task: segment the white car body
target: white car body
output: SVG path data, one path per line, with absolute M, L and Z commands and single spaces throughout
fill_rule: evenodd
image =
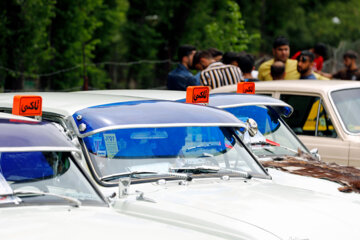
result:
M 239 235 L 234 238 L 217 236 L 204 231 L 200 232 L 189 228 L 161 223 L 138 217 L 120 214 L 112 209 L 101 194 L 97 198 L 100 204 L 94 205 L 82 204 L 82 198 L 75 198 L 76 193 L 72 193 L 73 197 L 57 194 L 54 199 L 62 199 L 62 202 L 47 202 L 45 197 L 42 201 L 27 200 L 31 195 L 24 198 L 19 195 L 15 195 L 15 191 L 33 191 L 38 190 L 35 182 L 42 182 L 38 185 L 47 186 L 50 190 L 45 194 L 54 194 L 52 181 L 56 180 L 57 191 L 64 187 L 69 172 L 76 172 L 77 167 L 74 161 L 70 161 L 69 171 L 57 179 L 46 178 L 42 179 L 37 178 L 33 181 L 16 183 L 13 179 L 8 184 L 3 175 L 13 178 L 19 169 L 9 175 L 10 168 L 8 162 L 0 162 L 0 216 L 0 235 L 1 239 L 13 239 L 18 240 L 27 239 L 32 240 L 59 239 L 101 239 L 107 237 L 114 238 L 119 237 L 135 239 L 169 239 L 169 235 L 173 239 L 236 239 L 262 239 L 254 238 L 250 235 Z M 0 147 L 0 161 L 5 161 L 3 155 L 12 156 L 11 162 L 16 160 L 15 156 L 19 157 L 24 153 L 36 154 L 42 152 L 53 153 L 58 152 L 67 153 L 79 151 L 53 123 L 42 123 L 33 119 L 4 113 L 0 113 L 1 142 Z M 87 182 L 89 187 L 95 187 L 83 175 L 79 174 L 78 182 Z M 244 228 L 249 228 L 254 233 L 260 232 L 260 237 L 262 230 L 244 224 Z M 24 170 L 31 169 L 28 163 Z M 99 194 L 96 188 L 91 192 Z M 36 139 L 42 137 L 47 140 Z M 72 189 L 68 189 L 69 194 Z M 266 239 L 266 235 L 261 235 Z
M 279 184 L 307 189 L 310 190 L 343 197 L 347 197 L 353 199 L 360 199 L 359 193 L 342 193 L 337 189 L 343 186 L 338 183 L 332 182 L 327 180 L 304 176 L 297 175 L 272 168 L 268 168 L 267 170 L 272 177 L 272 181 Z M 119 89 L 115 90 L 104 90 L 80 91 L 75 93 L 87 94 L 91 93 L 97 95 L 101 94 L 109 96 L 142 97 L 152 99 L 156 99 L 177 101 L 186 98 L 186 92 L 182 91 L 158 90 L 140 90 Z M 272 104 L 275 106 L 286 106 L 286 103 L 275 103 L 275 104 L 265 101 L 261 103 L 259 102 L 252 102 L 250 98 L 248 103 L 238 103 L 234 102 L 233 106 L 249 106 L 264 105 L 271 106 Z M 213 89 L 210 93 L 219 93 L 236 92 L 237 88 L 237 85 L 230 85 L 224 87 Z M 316 147 L 315 145 L 311 145 L 312 147 Z M 259 159 L 263 161 L 267 159 Z M 226 107 L 224 105 L 220 108 Z M 299 140 L 302 140 L 301 136 Z
M 209 234 L 229 239 L 350 239 L 359 239 L 360 235 L 356 220 L 360 213 L 360 202 L 307 190 L 274 184 L 269 179 L 253 178 L 252 179 L 219 177 L 192 178 L 192 181 L 180 180 L 165 181 L 160 179 L 157 181 L 133 184 L 127 189 L 127 193 L 114 202 L 114 208 L 120 212 L 177 226 L 188 228 Z M 82 94 L 56 93 L 54 103 L 50 93 L 35 93 L 43 96 L 43 103 L 44 119 L 48 116 L 56 117 L 59 122 L 65 122 L 74 129 L 67 129 L 82 136 L 79 129 L 75 129 L 76 125 L 71 118 L 76 110 L 76 102 L 87 103 L 89 107 L 103 103 L 110 103 L 112 98 L 105 97 L 99 102 L 100 97 L 89 94 Z M 6 96 L 0 96 L 0 108 L 11 107 L 11 93 Z M 121 190 L 112 186 L 107 187 L 101 186 L 101 190 L 107 194 Z M 72 105 L 71 111 L 64 107 L 57 109 L 53 105 L 61 105 L 55 102 L 61 99 L 64 106 Z M 234 121 L 234 126 L 242 126 L 238 120 Z M 117 101 L 129 101 L 129 97 L 123 100 L 118 96 Z M 83 160 L 79 160 L 84 166 L 89 168 Z M 80 108 L 85 108 L 82 104 Z
M 342 90 L 360 88 L 360 82 L 339 80 L 324 81 L 314 80 L 292 80 L 280 81 L 275 81 L 259 82 L 255 83 L 256 93 L 271 95 L 272 97 L 280 99 L 282 95 L 303 96 L 319 97 L 320 98 L 337 135 L 337 137 L 317 136 L 313 136 L 298 134 L 299 138 L 303 141 L 308 148 L 318 148 L 319 153 L 324 161 L 331 162 L 335 162 L 343 165 L 360 167 L 360 133 L 352 133 L 348 131 L 340 117 L 339 112 L 334 103 L 331 97 L 332 92 Z M 236 87 L 232 86 L 228 86 L 211 91 L 213 92 L 236 92 Z

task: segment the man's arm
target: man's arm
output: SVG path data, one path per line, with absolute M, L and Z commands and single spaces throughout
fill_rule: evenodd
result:
M 334 75 L 329 73 L 322 72 L 317 70 L 314 70 L 314 72 L 318 73 L 320 75 L 325 77 L 329 79 L 336 78 L 335 75 L 336 75 L 339 73 L 334 74 Z

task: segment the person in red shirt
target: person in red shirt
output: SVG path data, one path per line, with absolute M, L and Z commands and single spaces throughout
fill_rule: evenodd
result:
M 324 58 L 326 58 L 327 52 L 327 48 L 325 44 L 321 43 L 316 43 L 318 44 L 315 44 L 314 48 L 309 49 L 309 51 L 314 53 L 315 56 L 313 70 L 321 71 L 323 67 Z M 301 53 L 301 51 L 299 51 L 294 55 L 293 55 L 291 59 L 297 59 Z

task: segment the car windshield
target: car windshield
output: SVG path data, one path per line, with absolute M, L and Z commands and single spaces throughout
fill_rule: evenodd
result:
M 279 115 L 270 107 L 262 106 L 242 106 L 240 107 L 226 108 L 225 110 L 229 111 L 239 119 L 245 122 L 250 118 L 254 119 L 257 123 L 259 132 L 256 136 L 256 141 L 252 141 L 251 148 L 255 154 L 259 157 L 274 156 L 294 156 L 298 153 L 298 149 L 305 152 L 309 152 L 308 151 L 281 119 Z
M 346 129 L 348 131 L 352 133 L 360 133 L 360 113 L 359 115 L 360 109 L 360 88 L 354 88 L 352 89 L 347 89 L 343 90 L 335 91 L 331 93 L 331 97 L 335 106 Z
M 196 168 L 200 167 L 209 168 L 215 167 L 221 170 L 237 170 L 249 173 L 252 176 L 265 177 L 267 176 L 257 162 L 251 155 L 237 137 L 233 128 L 229 127 L 169 127 L 165 128 L 144 128 L 111 130 L 94 134 L 85 138 L 84 141 L 89 153 L 93 167 L 99 178 L 119 173 L 152 171 L 158 174 L 167 173 L 172 169 L 187 168 Z
M 106 204 L 85 177 L 74 162 L 69 152 L 0 152 L 0 175 L 3 179 L 0 179 L 0 207 L 4 205 L 7 201 L 7 195 L 14 195 L 9 197 L 16 198 L 22 203 L 19 205 L 27 205 L 36 204 L 47 205 L 68 204 L 67 200 L 74 200 L 71 202 L 79 202 L 80 200 L 81 205 L 104 206 Z M 5 185 L 11 188 L 10 194 L 1 192 Z M 21 192 L 23 194 L 14 194 Z

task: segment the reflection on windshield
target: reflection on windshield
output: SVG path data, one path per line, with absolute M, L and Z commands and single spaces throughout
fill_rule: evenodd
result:
M 331 96 L 336 107 L 344 124 L 346 129 L 350 132 L 355 133 L 360 133 L 360 113 L 359 115 L 360 109 L 360 88 L 353 89 L 349 89 L 332 92 Z
M 27 191 L 44 192 L 67 196 L 73 198 L 80 200 L 83 204 L 98 205 L 103 205 L 104 203 L 96 192 L 77 167 L 71 160 L 71 155 L 67 152 L 2 152 L 0 155 L 0 173 L 4 178 L 13 191 Z M 51 200 L 52 201 L 59 201 L 59 197 Z
M 297 139 L 293 134 L 284 124 L 280 117 L 272 108 L 264 106 L 244 106 L 240 107 L 229 108 L 225 109 L 233 114 L 239 119 L 246 122 L 248 118 L 252 118 L 257 122 L 259 131 L 266 143 L 271 143 L 264 146 L 253 144 L 251 147 L 255 155 L 260 157 L 265 156 L 271 156 L 288 155 L 292 156 L 296 155 L 298 149 L 299 149 L 305 152 L 308 152 L 301 143 Z M 261 138 L 258 135 L 257 138 Z
M 93 165 L 99 177 L 125 172 L 140 171 L 152 171 L 160 173 L 168 173 L 171 168 L 193 167 L 200 166 L 217 166 L 221 168 L 229 168 L 249 172 L 252 176 L 260 175 L 264 176 L 264 172 L 239 141 L 235 137 L 233 128 L 225 127 L 171 127 L 167 128 L 152 128 L 124 129 L 112 130 L 95 134 L 84 139 L 85 144 L 90 154 Z

